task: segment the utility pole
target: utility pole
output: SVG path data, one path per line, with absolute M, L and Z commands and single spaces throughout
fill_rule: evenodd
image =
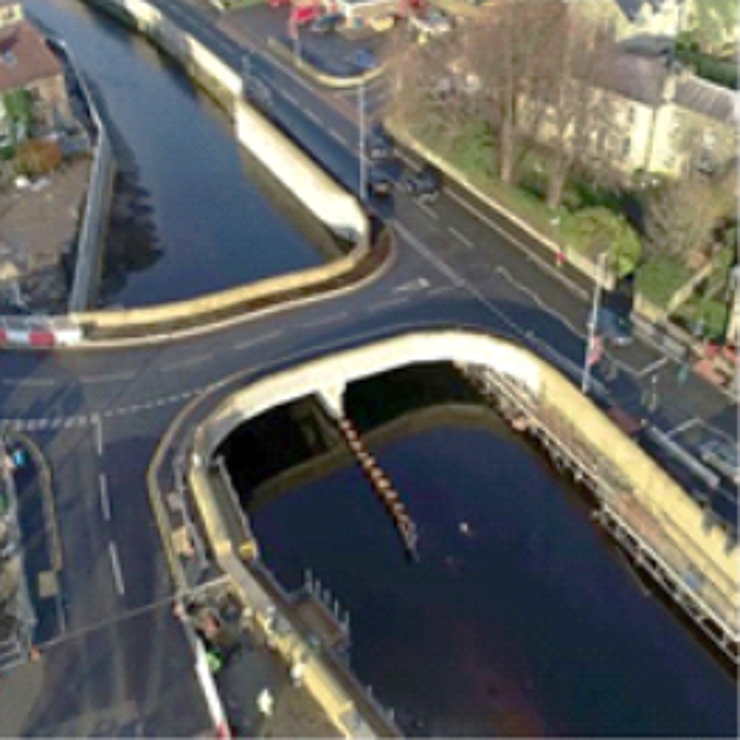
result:
M 592 353 L 594 346 L 599 309 L 601 297 L 602 282 L 605 278 L 605 274 L 607 251 L 600 252 L 597 262 L 596 281 L 594 289 L 591 311 L 588 326 L 588 338 L 586 343 L 584 364 L 582 374 L 581 390 L 583 394 L 587 394 L 589 389 L 591 376 Z
M 358 107 L 359 129 L 359 194 L 360 202 L 364 204 L 367 200 L 367 174 L 366 170 L 367 166 L 365 152 L 366 146 L 365 142 L 366 138 L 365 107 L 365 86 L 363 79 L 358 88 Z

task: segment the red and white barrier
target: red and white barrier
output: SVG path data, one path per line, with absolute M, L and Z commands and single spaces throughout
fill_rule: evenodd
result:
M 0 317 L 0 348 L 4 347 L 13 348 L 50 349 L 78 344 L 82 338 L 82 332 L 79 326 L 65 317 L 42 318 L 36 317 Z

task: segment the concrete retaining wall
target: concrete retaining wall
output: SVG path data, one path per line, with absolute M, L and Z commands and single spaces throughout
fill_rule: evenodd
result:
M 103 258 L 104 242 L 108 221 L 115 171 L 115 164 L 110 139 L 85 80 L 65 42 L 59 39 L 56 43 L 63 49 L 88 106 L 97 138 L 82 223 L 77 243 L 75 269 L 71 293 L 68 305 L 69 311 L 78 311 L 87 309 L 95 303 L 99 286 Z
M 102 331 L 132 329 L 142 326 L 150 327 L 151 333 L 156 333 L 156 325 L 170 323 L 182 318 L 197 321 L 197 316 L 235 310 L 243 303 L 265 297 L 315 285 L 347 273 L 354 267 L 366 250 L 358 248 L 351 255 L 321 266 L 255 282 L 227 290 L 204 295 L 193 299 L 134 309 L 90 311 L 73 314 L 72 318 L 80 324 L 91 325 Z
M 211 91 L 221 100 L 220 93 L 224 91 L 228 94 L 227 101 L 230 102 L 243 94 L 243 81 L 239 72 L 232 68 L 200 42 L 185 32 L 164 13 L 146 0 L 92 0 L 98 4 L 122 12 L 132 20 L 138 30 L 147 35 L 185 65 L 190 71 L 194 69 L 205 75 L 203 82 L 208 87 L 207 81 L 211 80 L 217 83 L 220 89 Z
M 356 199 L 342 188 L 320 168 L 295 144 L 280 132 L 248 103 L 240 100 L 235 103 L 236 136 L 240 143 L 265 165 L 279 181 L 299 199 L 312 213 L 335 233 L 345 239 L 362 244 L 367 239 L 367 220 Z
M 95 149 L 82 224 L 77 244 L 75 268 L 72 289 L 68 306 L 70 312 L 85 310 L 96 303 L 102 266 L 105 236 L 107 231 L 108 217 L 114 177 L 116 169 L 109 137 L 105 129 L 101 128 L 98 135 L 98 141 Z
M 173 302 L 150 307 L 117 311 L 90 311 L 73 314 L 76 321 L 102 331 L 133 329 L 138 326 L 150 326 L 183 318 L 224 311 L 261 298 L 320 284 L 348 273 L 367 257 L 369 249 L 369 224 L 367 218 L 354 197 L 347 193 L 295 144 L 267 119 L 243 99 L 243 81 L 240 74 L 226 64 L 201 43 L 181 29 L 158 9 L 145 0 L 91 0 L 115 14 L 130 18 L 137 28 L 148 35 L 189 68 L 194 67 L 201 71 L 200 81 L 222 100 L 234 115 L 236 135 L 241 144 L 263 163 L 316 217 L 341 238 L 354 242 L 354 247 L 348 255 L 321 266 L 258 281 L 250 284 L 184 301 Z

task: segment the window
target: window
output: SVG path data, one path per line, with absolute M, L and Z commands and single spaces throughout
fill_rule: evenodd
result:
M 628 136 L 623 139 L 621 145 L 621 155 L 625 157 L 629 156 L 631 149 L 631 138 Z

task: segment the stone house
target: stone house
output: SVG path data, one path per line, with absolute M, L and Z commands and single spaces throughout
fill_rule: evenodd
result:
M 30 134 L 43 135 L 71 123 L 73 119 L 65 80 L 64 67 L 48 46 L 44 37 L 23 15 L 22 9 L 18 3 L 6 2 L 0 5 L 0 135 L 7 140 L 12 124 L 7 95 L 19 91 L 26 94 L 30 111 Z
M 740 114 L 740 93 L 709 83 L 683 70 L 671 68 L 670 60 L 662 56 L 652 57 L 621 53 L 589 83 L 592 89 L 588 93 L 598 105 L 599 113 L 594 119 L 591 132 L 587 142 L 592 158 L 603 161 L 626 182 L 636 173 L 680 177 L 694 168 L 706 174 L 722 171 L 737 155 Z M 546 110 L 540 121 L 536 136 L 546 146 L 553 138 L 555 110 Z

